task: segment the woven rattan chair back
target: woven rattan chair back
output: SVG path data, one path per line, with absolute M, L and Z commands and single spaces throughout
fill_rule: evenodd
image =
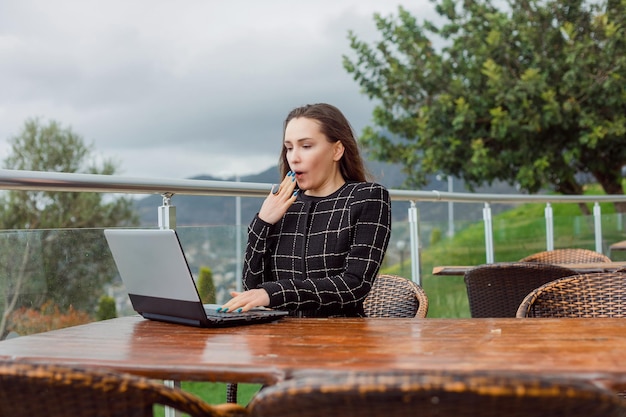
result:
M 426 317 L 428 310 L 428 298 L 422 287 L 412 281 L 405 278 L 393 275 L 383 275 L 377 277 L 367 297 L 364 302 L 365 315 L 368 317 L 374 317 L 379 318 L 384 317 L 407 318 L 411 317 L 420 318 Z
M 549 379 L 536 376 L 464 373 L 438 373 L 434 371 L 409 374 L 389 373 L 331 374 L 312 376 L 300 376 L 263 389 L 252 400 L 248 406 L 251 415 L 257 417 L 309 417 L 330 416 L 353 417 L 502 417 L 553 417 L 557 416 L 580 417 L 610 417 L 623 415 L 625 405 L 613 392 L 582 381 Z
M 136 417 L 153 416 L 154 405 L 158 404 L 170 407 L 194 417 L 204 416 L 225 417 L 245 416 L 246 412 L 245 408 L 232 404 L 212 406 L 195 396 L 180 389 L 166 386 L 159 382 L 140 377 L 101 370 L 78 369 L 53 365 L 32 365 L 17 363 L 0 363 L 0 416 L 15 417 L 112 417 L 131 416 Z
M 558 279 L 542 286 L 529 293 L 520 303 L 516 316 L 520 318 L 527 317 L 626 317 L 626 273 L 604 273 L 592 273 Z
M 533 254 L 521 259 L 520 262 L 529 262 L 552 263 L 560 264 L 573 263 L 611 262 L 611 259 L 606 255 L 588 249 L 576 248 L 566 248 L 540 252 Z
M 556 265 L 537 263 L 517 263 L 499 263 L 482 265 L 468 270 L 464 276 L 471 316 L 477 318 L 514 317 L 521 302 L 530 291 L 542 285 L 555 279 L 578 274 L 574 270 Z

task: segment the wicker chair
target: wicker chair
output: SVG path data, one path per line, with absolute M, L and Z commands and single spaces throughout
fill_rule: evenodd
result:
M 52 365 L 32 365 L 20 363 L 0 363 L 0 415 L 14 417 L 119 417 L 123 416 L 144 417 L 153 417 L 153 409 L 156 404 L 170 407 L 194 417 L 206 416 L 221 417 L 233 417 L 246 415 L 246 409 L 234 404 L 210 405 L 199 398 L 182 390 L 166 386 L 159 382 L 131 375 L 91 369 L 81 369 Z
M 530 291 L 542 285 L 555 279 L 578 274 L 574 270 L 556 265 L 537 263 L 518 263 L 499 263 L 482 265 L 468 270 L 464 276 L 471 316 L 477 318 L 514 317 L 521 302 Z
M 517 318 L 532 317 L 568 317 L 572 318 L 585 317 L 626 317 L 626 274 L 622 273 L 592 273 L 558 279 L 542 286 L 529 293 L 521 302 L 516 314 Z
M 533 254 L 521 259 L 520 262 L 529 262 L 552 263 L 562 264 L 571 263 L 581 263 L 604 262 L 611 262 L 611 259 L 607 256 L 597 252 L 588 249 L 576 248 L 569 248 L 565 249 L 559 249 L 541 252 Z
M 551 417 L 558 416 L 579 417 L 601 417 L 623 416 L 626 411 L 626 405 L 611 391 L 580 380 L 550 379 L 545 377 L 515 374 L 446 373 L 434 371 L 414 373 L 366 373 L 301 375 L 262 390 L 253 399 L 247 407 L 252 417 L 315 417 L 322 416 L 363 417 L 435 417 Z
M 425 318 L 428 311 L 428 298 L 422 287 L 408 279 L 393 275 L 379 275 L 376 279 L 369 294 L 364 302 L 365 313 L 367 317 L 377 317 L 408 318 L 412 317 L 419 318 Z
M 367 317 L 385 318 L 425 318 L 428 311 L 428 298 L 422 287 L 415 283 L 405 278 L 398 276 L 381 274 L 376 279 L 364 304 L 365 313 Z M 237 383 L 228 383 L 226 387 L 226 401 L 232 403 L 237 403 Z

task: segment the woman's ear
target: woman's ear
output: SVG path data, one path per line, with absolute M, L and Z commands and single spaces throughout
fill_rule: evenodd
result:
M 336 163 L 338 161 L 342 158 L 345 149 L 341 141 L 338 141 L 334 143 L 333 148 L 334 156 L 333 154 L 333 159 Z

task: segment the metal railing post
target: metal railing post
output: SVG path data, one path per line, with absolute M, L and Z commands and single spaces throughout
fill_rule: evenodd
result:
M 546 246 L 547 250 L 554 250 L 554 232 L 553 213 L 553 209 L 550 203 L 547 203 L 544 212 L 545 212 L 546 230 Z
M 603 253 L 602 237 L 601 208 L 598 202 L 595 201 L 593 211 L 594 220 L 595 242 L 595 250 L 599 253 Z
M 409 231 L 410 239 L 411 274 L 413 283 L 414 282 L 421 286 L 421 277 L 420 273 L 421 267 L 420 252 L 419 247 L 420 245 L 418 219 L 418 211 L 414 201 L 410 201 L 410 206 L 408 210 Z
M 235 211 L 236 218 L 235 231 L 235 252 L 236 250 L 235 258 L 236 262 L 235 269 L 236 291 L 241 292 L 243 287 L 242 280 L 242 256 L 241 221 L 241 196 L 237 196 L 235 199 L 236 210 Z M 239 176 L 237 176 L 235 181 L 239 182 L 240 180 Z
M 161 229 L 176 229 L 176 207 L 171 205 L 171 198 L 174 194 L 166 192 L 166 193 L 161 194 L 163 198 L 163 203 L 158 209 L 158 227 Z
M 494 261 L 493 231 L 492 220 L 492 215 L 491 208 L 488 202 L 484 204 L 483 213 L 484 225 L 485 235 L 486 257 L 486 263 L 493 263 Z
M 164 409 L 164 416 L 167 417 L 179 417 L 183 414 L 176 409 L 171 407 L 165 406 Z M 165 386 L 170 387 L 181 388 L 181 382 L 179 381 L 168 380 L 164 380 L 163 383 Z
M 454 205 L 453 201 L 448 201 L 448 237 L 453 237 L 455 233 L 454 216 Z M 453 177 L 448 175 L 448 192 L 453 194 Z

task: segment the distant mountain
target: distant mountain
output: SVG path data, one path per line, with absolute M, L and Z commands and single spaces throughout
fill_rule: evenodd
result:
M 175 195 L 172 199 L 171 204 L 176 207 L 176 222 L 178 226 L 235 224 L 235 197 Z M 157 195 L 151 195 L 135 201 L 142 225 L 154 225 L 158 223 L 157 208 L 162 205 L 162 197 Z M 257 174 L 240 177 L 241 182 L 264 183 L 278 183 L 278 169 L 274 167 Z M 246 197 L 241 199 L 242 222 L 247 224 L 258 210 L 263 200 L 262 198 L 254 198 Z M 206 175 L 200 175 L 189 179 L 219 181 L 235 181 L 235 178 L 218 178 Z
M 213 225 L 235 224 L 235 197 L 228 197 L 174 195 L 171 204 L 176 207 L 176 222 L 178 226 Z M 397 165 L 368 161 L 368 169 L 373 176 L 375 181 L 380 183 L 389 189 L 400 189 L 406 177 L 401 171 L 401 167 Z M 136 207 L 142 226 L 154 226 L 158 223 L 157 208 L 162 205 L 162 197 L 157 195 L 150 195 L 135 201 Z M 444 222 L 448 219 L 447 203 L 422 202 L 417 204 L 421 221 Z M 455 220 L 482 220 L 482 204 L 455 203 Z M 247 225 L 258 211 L 262 203 L 262 198 L 243 197 L 241 201 L 241 218 L 242 224 Z M 260 173 L 241 177 L 241 182 L 264 183 L 280 183 L 278 168 L 275 166 Z M 410 204 L 406 202 L 393 201 L 392 210 L 393 219 L 397 221 L 406 221 L 407 213 Z M 503 184 L 498 184 L 491 187 L 484 187 L 476 191 L 483 193 L 500 193 L 513 194 L 518 193 L 514 188 Z M 448 191 L 447 181 L 437 180 L 434 175 L 428 185 L 423 190 Z M 206 175 L 200 175 L 190 179 L 220 181 L 235 181 L 235 178 L 217 178 Z M 462 181 L 455 180 L 454 185 L 454 191 L 461 192 L 468 192 Z M 512 206 L 503 204 L 494 207 L 494 211 L 501 211 Z

